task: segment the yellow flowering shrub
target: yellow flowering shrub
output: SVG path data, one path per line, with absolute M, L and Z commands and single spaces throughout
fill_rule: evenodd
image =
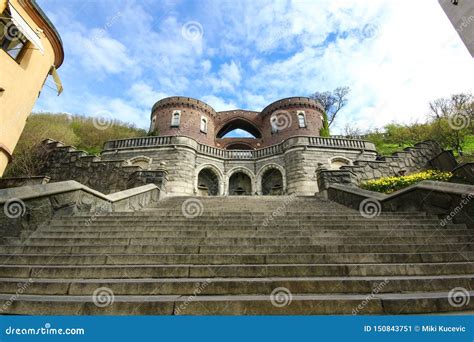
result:
M 450 180 L 453 175 L 449 172 L 443 172 L 435 170 L 426 170 L 426 171 L 415 173 L 408 175 L 403 176 L 385 177 L 373 180 L 365 181 L 360 184 L 360 187 L 368 190 L 386 193 L 391 193 L 406 187 L 424 180 L 446 181 Z

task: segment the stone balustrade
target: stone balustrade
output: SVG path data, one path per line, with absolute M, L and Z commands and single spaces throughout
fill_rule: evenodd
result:
M 375 151 L 375 146 L 369 141 L 340 138 L 312 137 L 295 137 L 286 140 L 282 143 L 259 149 L 253 150 L 228 150 L 207 145 L 197 143 L 197 148 L 198 152 L 204 154 L 225 159 L 237 160 L 256 159 L 279 154 L 284 153 L 284 147 L 299 146 L 305 146 L 338 149 L 347 149 L 367 151 Z M 106 142 L 104 146 L 104 151 L 124 149 L 130 149 L 146 147 L 153 147 L 171 145 L 181 145 L 183 140 L 179 137 L 169 136 L 154 136 L 152 137 L 145 137 L 115 140 Z

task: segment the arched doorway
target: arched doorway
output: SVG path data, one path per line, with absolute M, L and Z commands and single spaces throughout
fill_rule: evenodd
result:
M 217 174 L 210 168 L 204 168 L 198 173 L 197 190 L 197 194 L 200 196 L 215 196 L 219 195 L 219 178 Z
M 230 178 L 229 179 L 229 195 L 252 195 L 252 183 L 251 179 L 248 175 L 243 172 L 237 172 L 233 174 L 232 174 Z
M 283 195 L 284 192 L 283 176 L 279 169 L 273 168 L 269 168 L 262 174 L 261 183 L 261 187 L 262 195 Z

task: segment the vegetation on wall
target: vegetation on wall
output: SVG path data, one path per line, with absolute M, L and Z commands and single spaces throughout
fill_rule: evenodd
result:
M 4 176 L 10 176 L 10 177 L 35 175 L 41 167 L 44 157 L 37 147 L 40 142 L 48 138 L 61 141 L 68 145 L 74 145 L 79 149 L 94 154 L 100 152 L 104 145 L 105 141 L 117 139 L 145 136 L 147 132 L 132 125 L 117 121 L 105 122 L 98 122 L 93 118 L 75 115 L 44 113 L 32 114 L 28 119 L 18 143 L 14 151 L 12 163 L 8 167 Z
M 368 190 L 380 192 L 388 194 L 406 187 L 420 182 L 424 180 L 449 181 L 453 175 L 449 172 L 442 172 L 435 170 L 426 170 L 428 171 L 419 172 L 404 176 L 392 177 L 385 177 L 373 180 L 366 181 L 361 183 L 360 186 L 362 188 Z
M 324 112 L 323 117 L 323 125 L 320 130 L 319 133 L 321 137 L 330 137 L 330 133 L 328 119 L 326 112 Z
M 394 123 L 386 125 L 382 131 L 376 130 L 365 134 L 365 138 L 375 144 L 379 153 L 384 154 L 388 154 L 400 150 L 405 147 L 412 146 L 416 143 L 425 140 L 433 140 L 439 143 L 444 150 L 453 150 L 454 154 L 462 159 L 474 153 L 474 96 L 469 93 L 462 93 L 460 94 L 455 94 L 448 98 L 443 98 L 432 101 L 429 105 L 429 114 L 428 119 L 425 123 L 397 124 Z

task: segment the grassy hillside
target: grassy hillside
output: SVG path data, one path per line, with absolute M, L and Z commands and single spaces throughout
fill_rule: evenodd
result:
M 116 121 L 101 122 L 92 118 L 75 115 L 44 113 L 34 113 L 27 120 L 25 127 L 13 154 L 13 161 L 6 170 L 5 176 L 33 175 L 38 168 L 34 165 L 39 162 L 31 153 L 36 145 L 43 140 L 49 138 L 62 141 L 66 144 L 76 146 L 77 148 L 93 154 L 100 152 L 106 140 L 110 140 L 143 136 L 147 134 L 145 130 L 136 128 L 134 125 Z
M 389 155 L 395 152 L 403 150 L 403 148 L 413 146 L 412 144 L 406 143 L 399 144 L 387 142 L 380 139 L 371 139 L 369 136 L 368 140 L 373 142 L 376 146 L 378 152 L 382 155 Z M 466 142 L 463 149 L 464 153 L 463 158 L 458 155 L 457 151 L 453 151 L 455 156 L 461 161 L 474 161 L 474 135 L 468 135 L 466 138 Z

